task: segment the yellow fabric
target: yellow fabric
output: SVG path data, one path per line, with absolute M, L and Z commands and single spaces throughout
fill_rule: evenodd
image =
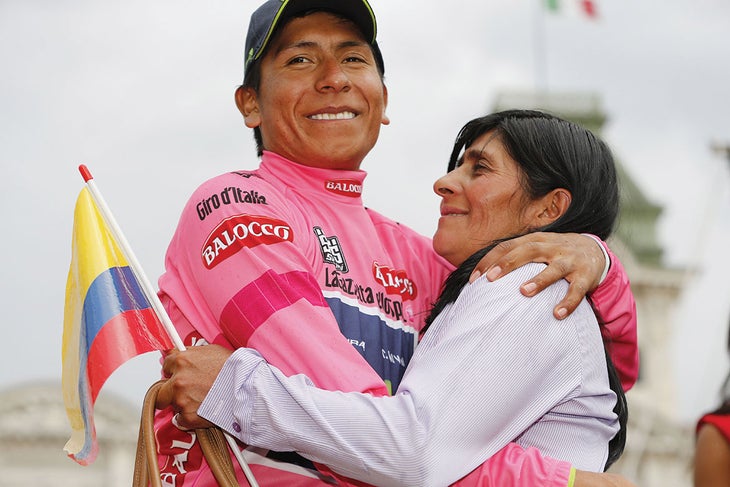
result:
M 95 432 L 86 430 L 81 402 L 88 391 L 79 392 L 79 375 L 86 372 L 81 369 L 80 332 L 84 300 L 91 285 L 99 275 L 114 266 L 128 266 L 127 261 L 107 226 L 88 189 L 84 187 L 78 196 L 74 213 L 74 222 L 72 238 L 72 253 L 66 288 L 62 345 L 62 386 L 64 402 L 72 431 L 71 437 L 64 448 L 69 454 L 73 455 L 83 450 L 89 434 L 95 444 Z M 93 452 L 89 460 L 93 461 Z

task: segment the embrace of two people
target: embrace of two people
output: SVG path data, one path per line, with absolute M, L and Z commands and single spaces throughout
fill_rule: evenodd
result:
M 511 110 L 468 121 L 458 134 L 446 173 L 432 187 L 442 201 L 438 228 L 432 240 L 363 206 L 361 192 L 366 173 L 359 168 L 388 122 L 384 59 L 377 43 L 375 15 L 366 0 L 268 0 L 253 13 L 246 41 L 244 81 L 234 95 L 247 127 L 253 129 L 261 162 L 256 170 L 223 174 L 203 183 L 186 204 L 166 256 L 166 271 L 160 279 L 160 296 L 188 350 L 166 355 L 163 368 L 168 380 L 159 392 L 156 428 L 161 473 L 165 486 L 217 485 L 190 429 L 215 424 L 237 438 L 260 485 L 519 485 L 573 486 L 632 485 L 618 476 L 602 473 L 623 451 L 627 414 L 624 394 L 638 375 L 635 305 L 624 270 L 603 242 L 611 234 L 618 212 L 617 177 L 613 158 L 605 143 L 580 126 L 540 111 Z M 234 198 L 201 215 L 197 202 L 239 190 L 261 198 Z

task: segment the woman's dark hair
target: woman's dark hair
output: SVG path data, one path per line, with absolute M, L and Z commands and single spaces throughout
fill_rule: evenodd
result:
M 281 22 L 274 35 L 275 36 L 267 45 L 265 49 L 258 58 L 247 69 L 241 87 L 247 88 L 251 88 L 258 93 L 261 86 L 261 60 L 265 57 L 270 46 L 274 44 L 274 40 L 289 22 L 296 18 L 302 18 L 314 13 L 323 11 L 345 20 L 350 20 L 336 12 L 330 11 L 325 8 L 319 8 L 304 11 L 293 15 Z M 382 80 L 384 76 L 384 66 L 381 53 L 378 48 L 370 44 L 369 45 L 375 59 L 378 71 Z M 260 127 L 255 127 L 253 130 L 256 144 L 258 157 L 262 157 L 264 148 Z M 374 50 L 378 49 L 378 53 Z
M 457 137 L 448 166 L 449 172 L 457 167 L 465 149 L 487 132 L 494 134 L 521 170 L 520 185 L 530 199 L 539 198 L 558 188 L 564 188 L 572 194 L 571 202 L 565 214 L 555 221 L 543 227 L 530 230 L 563 233 L 591 233 L 606 241 L 612 232 L 619 212 L 619 196 L 616 169 L 612 154 L 606 144 L 589 131 L 579 125 L 543 112 L 528 110 L 507 110 L 472 120 L 463 127 Z M 446 305 L 455 301 L 468 280 L 475 266 L 487 252 L 497 245 L 499 241 L 491 243 L 467 259 L 446 279 L 441 293 L 426 320 L 426 329 Z M 620 457 L 625 446 L 628 411 L 625 395 L 611 358 L 605 350 L 610 386 L 618 398 L 613 412 L 618 416 L 620 429 L 610 442 L 606 469 Z M 600 326 L 604 325 L 598 315 Z
M 517 162 L 523 176 L 521 183 L 523 189 L 530 198 L 538 198 L 557 188 L 567 189 L 572 194 L 572 202 L 566 213 L 561 218 L 538 231 L 591 233 L 605 240 L 612 232 L 619 211 L 619 200 L 616 170 L 612 155 L 605 143 L 589 131 L 574 123 L 542 112 L 527 110 L 509 110 L 485 116 L 468 122 L 462 129 L 457 137 L 448 167 L 449 172 L 455 168 L 464 150 L 485 133 L 491 131 L 501 141 L 511 158 Z

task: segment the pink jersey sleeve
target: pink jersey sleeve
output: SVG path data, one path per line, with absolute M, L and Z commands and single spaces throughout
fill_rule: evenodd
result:
M 221 206 L 210 216 L 194 208 L 195 202 L 204 201 L 211 195 L 222 195 L 240 176 L 231 173 L 210 181 L 197 190 L 184 210 L 176 233 L 168 250 L 166 274 L 160 280 L 161 289 L 172 296 L 179 313 L 187 318 L 176 323 L 193 323 L 196 329 L 208 342 L 226 344 L 233 348 L 248 346 L 257 349 L 266 359 L 288 374 L 305 373 L 320 387 L 335 390 L 353 390 L 378 394 L 387 393 L 384 383 L 343 336 L 314 276 L 311 261 L 305 254 L 305 227 L 296 211 L 286 207 L 286 198 L 257 177 L 245 178 L 247 192 L 267 197 L 266 204 L 246 197 Z
M 568 486 L 571 469 L 570 463 L 542 456 L 539 450 L 532 447 L 525 449 L 514 443 L 510 443 L 503 448 L 482 465 L 452 485 L 460 487 L 528 487 L 564 487 Z
M 568 462 L 543 456 L 539 450 L 533 447 L 525 448 L 515 443 L 509 443 L 486 461 L 467 475 L 451 485 L 455 487 L 570 487 L 572 465 Z M 326 466 L 318 465 L 321 470 L 334 476 L 347 485 L 365 487 L 369 485 L 358 481 L 345 478 L 333 472 Z
M 638 349 L 636 307 L 628 277 L 622 264 L 611 252 L 607 245 L 603 243 L 611 259 L 611 267 L 604 281 L 590 296 L 590 300 L 599 319 L 604 324 L 601 328 L 602 336 L 625 391 L 629 390 L 635 383 L 638 378 L 639 364 L 639 354 Z

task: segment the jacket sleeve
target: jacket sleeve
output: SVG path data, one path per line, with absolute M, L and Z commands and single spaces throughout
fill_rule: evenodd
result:
M 610 250 L 606 244 L 601 242 L 610 257 L 611 262 L 609 271 L 606 277 L 599 287 L 588 297 L 602 325 L 601 330 L 602 336 L 625 391 L 629 390 L 635 383 L 638 378 L 639 368 L 639 356 L 637 336 L 637 319 L 635 302 L 628 277 L 623 266 L 619 260 Z

